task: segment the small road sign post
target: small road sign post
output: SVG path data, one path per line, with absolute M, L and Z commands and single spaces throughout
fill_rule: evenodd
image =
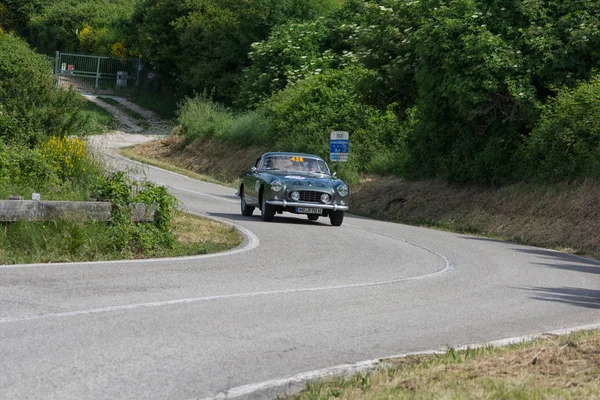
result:
M 340 162 L 348 162 L 349 144 L 349 133 L 346 131 L 332 131 L 330 138 L 330 160 L 333 162 L 338 162 L 338 167 Z

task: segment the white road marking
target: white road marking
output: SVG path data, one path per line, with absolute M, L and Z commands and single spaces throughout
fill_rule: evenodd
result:
M 360 373 L 371 372 L 379 366 L 385 366 L 385 360 L 398 359 L 416 355 L 421 355 L 444 354 L 449 350 L 445 349 L 431 350 L 419 352 L 407 353 L 358 362 L 350 364 L 345 364 L 318 370 L 301 373 L 286 378 L 269 380 L 259 383 L 245 385 L 232 388 L 200 400 L 216 400 L 231 399 L 244 396 L 249 396 L 263 392 L 272 391 L 279 391 L 279 394 L 285 394 L 282 392 L 293 387 L 293 385 L 304 384 L 311 381 L 320 380 L 334 376 L 345 376 Z M 500 347 L 532 341 L 546 336 L 563 335 L 579 331 L 600 329 L 600 323 L 596 324 L 588 325 L 517 337 L 488 342 L 458 346 L 453 348 L 457 351 L 489 347 Z M 294 393 L 284 393 L 289 395 Z
M 224 197 L 216 195 L 200 192 L 195 191 L 174 186 L 166 185 L 164 186 L 166 186 L 176 190 L 182 191 L 202 196 L 216 199 L 220 201 L 224 201 L 237 204 L 239 201 L 224 198 Z
M 264 296 L 282 295 L 352 289 L 361 288 L 390 285 L 433 278 L 444 274 L 451 271 L 453 268 L 449 261 L 443 257 L 446 263 L 445 267 L 438 271 L 429 274 L 386 281 L 340 285 L 318 287 L 255 292 L 219 295 L 154 302 L 115 306 L 67 312 L 42 314 L 27 316 L 22 316 L 3 318 L 0 319 L 0 324 L 35 320 L 51 318 L 70 317 L 102 313 L 150 308 L 210 301 L 226 300 Z

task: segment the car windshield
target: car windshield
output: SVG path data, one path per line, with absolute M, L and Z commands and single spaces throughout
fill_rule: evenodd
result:
M 329 174 L 329 170 L 326 163 L 321 159 L 299 156 L 270 156 L 265 158 L 263 165 L 263 169 L 272 170 L 283 170 L 297 172 L 304 172 L 322 174 Z

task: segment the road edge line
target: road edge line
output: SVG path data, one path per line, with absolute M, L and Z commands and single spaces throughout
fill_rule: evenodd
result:
M 353 374 L 371 372 L 377 368 L 386 365 L 386 360 L 405 358 L 409 356 L 422 355 L 445 354 L 449 347 L 442 349 L 406 353 L 346 364 L 310 371 L 279 379 L 275 379 L 262 382 L 234 387 L 210 397 L 200 398 L 193 400 L 216 400 L 231 399 L 243 397 L 254 398 L 261 398 L 287 396 L 299 393 L 308 382 L 327 378 L 349 376 Z M 600 323 L 561 329 L 491 341 L 453 347 L 456 351 L 489 347 L 504 347 L 514 344 L 524 343 L 550 336 L 559 336 L 581 331 L 600 329 Z

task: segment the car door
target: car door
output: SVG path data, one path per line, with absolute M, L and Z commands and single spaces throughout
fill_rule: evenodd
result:
M 259 170 L 261 162 L 261 158 L 258 158 L 253 166 L 249 172 L 245 175 L 244 180 L 244 193 L 247 204 L 258 205 L 258 190 L 257 186 L 259 187 L 260 183 L 258 182 Z

